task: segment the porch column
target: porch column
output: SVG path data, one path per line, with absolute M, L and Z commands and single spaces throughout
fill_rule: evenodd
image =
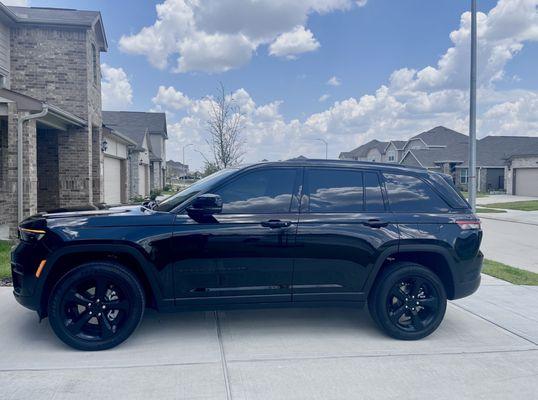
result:
M 58 156 L 59 178 L 59 206 L 63 207 L 88 205 L 93 203 L 92 176 L 93 169 L 92 164 L 92 135 L 91 131 L 88 127 L 78 128 L 72 127 L 65 131 L 58 131 Z
M 104 203 L 104 156 L 101 150 L 101 146 L 103 138 L 102 133 L 102 127 L 93 127 L 92 132 L 92 182 L 93 200 L 93 204 Z

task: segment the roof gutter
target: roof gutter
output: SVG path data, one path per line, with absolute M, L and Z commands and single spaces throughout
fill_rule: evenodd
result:
M 23 209 L 24 204 L 23 202 L 24 196 L 23 189 L 24 191 L 23 178 L 23 131 L 24 123 L 30 120 L 40 118 L 45 116 L 49 112 L 47 103 L 43 103 L 43 107 L 41 112 L 27 115 L 23 116 L 18 119 L 17 144 L 17 208 L 18 222 L 22 221 L 24 216 Z

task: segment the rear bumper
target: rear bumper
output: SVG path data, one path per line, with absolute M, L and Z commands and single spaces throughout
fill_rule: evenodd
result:
M 473 259 L 465 262 L 458 266 L 458 278 L 454 285 L 454 295 L 452 299 L 459 299 L 471 295 L 477 290 L 480 285 L 481 279 L 481 273 L 484 255 L 479 251 L 477 256 Z

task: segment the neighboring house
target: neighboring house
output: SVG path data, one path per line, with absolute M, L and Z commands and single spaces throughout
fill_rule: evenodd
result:
M 340 153 L 339 159 L 346 159 L 362 161 L 377 162 L 383 162 L 386 160 L 384 158 L 385 150 L 389 144 L 389 142 L 382 142 L 377 140 L 373 140 L 354 149 L 349 152 Z
M 166 140 L 168 139 L 165 113 L 118 111 L 103 111 L 103 121 L 104 125 L 132 140 L 136 145 L 129 147 L 129 188 L 130 198 L 137 196 L 147 197 L 153 189 L 161 190 L 165 185 L 166 173 Z
M 477 189 L 482 192 L 497 191 L 505 191 L 510 194 L 533 196 L 538 196 L 538 137 L 501 136 L 489 136 L 477 141 Z M 404 142 L 390 141 L 380 159 L 385 162 L 397 162 L 404 165 L 417 166 L 452 175 L 456 185 L 463 189 L 467 188 L 469 176 L 468 165 L 469 140 L 468 136 L 444 127 L 437 127 L 412 137 Z M 381 142 L 372 141 L 348 153 L 341 153 L 340 158 L 346 158 L 373 161 L 359 155 L 367 155 L 374 149 L 378 149 Z M 397 155 L 395 159 L 389 158 L 389 151 L 395 151 L 391 155 Z
M 15 235 L 18 220 L 40 211 L 71 206 L 83 206 L 103 202 L 102 165 L 103 161 L 102 140 L 100 53 L 107 50 L 107 43 L 100 12 L 43 8 L 7 7 L 0 3 L 0 129 L 0 224 L 9 224 L 11 237 Z M 22 147 L 18 149 L 17 140 L 19 134 L 23 141 Z M 18 157 L 18 150 L 22 151 L 22 157 Z M 20 133 L 18 121 L 22 122 Z M 20 183 L 24 190 L 18 191 Z
M 169 159 L 166 163 L 166 180 L 167 184 L 179 183 L 180 180 L 188 176 L 189 172 L 189 166 L 180 162 L 174 161 Z
M 130 149 L 136 147 L 137 143 L 133 140 L 125 135 L 106 126 L 103 126 L 103 135 L 102 150 L 104 153 L 103 174 L 104 186 L 104 202 L 108 205 L 117 205 L 126 203 L 131 199 L 130 186 L 130 170 L 129 165 L 130 153 Z

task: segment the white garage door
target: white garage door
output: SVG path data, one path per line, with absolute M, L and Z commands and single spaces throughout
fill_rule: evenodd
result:
M 104 199 L 107 204 L 121 204 L 121 160 L 109 157 L 104 157 Z
M 144 196 L 148 195 L 147 194 L 146 190 L 147 176 L 147 166 L 145 165 L 139 165 L 139 186 L 138 184 L 139 190 L 139 195 Z
M 538 196 L 538 168 L 519 168 L 515 170 L 516 176 L 515 181 L 516 185 L 515 187 L 516 195 L 529 196 Z

